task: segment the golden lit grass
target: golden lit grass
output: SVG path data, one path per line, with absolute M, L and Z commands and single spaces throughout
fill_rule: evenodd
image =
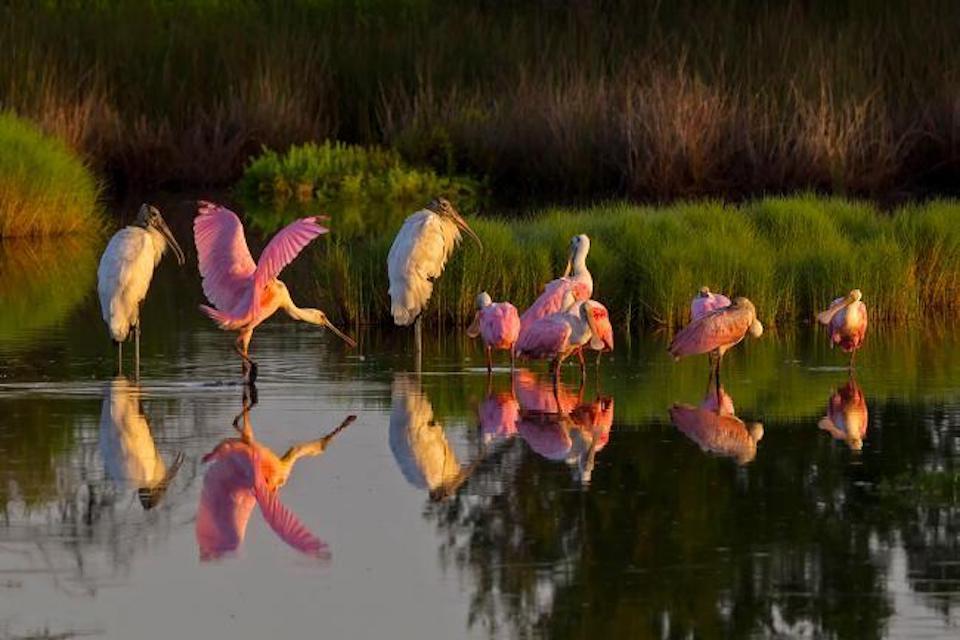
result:
M 34 125 L 9 113 L 0 113 L 0 237 L 55 235 L 96 230 L 101 222 L 96 208 L 99 190 L 96 180 L 80 159 L 60 141 L 39 131 Z
M 561 273 L 569 240 L 576 233 L 587 233 L 593 239 L 588 264 L 595 281 L 594 297 L 608 306 L 617 323 L 635 328 L 643 326 L 677 327 L 687 321 L 690 300 L 703 284 L 730 295 L 745 295 L 755 302 L 762 321 L 771 325 L 809 319 L 836 297 L 856 287 L 861 289 L 873 320 L 906 321 L 923 316 L 955 316 L 960 310 L 960 226 L 952 222 L 960 217 L 960 203 L 946 200 L 905 207 L 888 214 L 864 202 L 806 196 L 790 198 L 767 198 L 735 206 L 712 202 L 684 202 L 665 207 L 647 207 L 616 203 L 581 209 L 551 209 L 524 220 L 471 219 L 471 223 L 485 245 L 482 254 L 469 242 L 456 251 L 436 287 L 426 316 L 434 322 L 467 322 L 472 317 L 475 294 L 486 289 L 495 300 L 510 300 L 521 309 L 533 302 L 544 284 Z M 315 270 L 310 274 L 343 318 L 361 322 L 389 322 L 389 305 L 385 264 L 393 233 L 342 243 L 336 239 L 337 219 L 334 212 L 331 241 L 313 251 Z

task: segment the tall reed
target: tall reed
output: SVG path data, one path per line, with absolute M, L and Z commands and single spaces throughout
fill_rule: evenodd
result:
M 960 202 L 943 200 L 900 208 L 888 214 L 867 203 L 809 195 L 789 198 L 774 197 L 733 205 L 704 201 L 653 207 L 614 203 L 581 209 L 549 209 L 534 217 L 518 219 L 474 218 L 471 223 L 485 245 L 482 253 L 469 243 L 457 250 L 436 286 L 426 317 L 434 323 L 464 323 L 472 317 L 475 294 L 485 289 L 497 300 L 510 300 L 522 309 L 534 300 L 544 284 L 561 273 L 569 240 L 576 233 L 587 233 L 593 241 L 588 263 L 595 280 L 594 297 L 607 305 L 618 324 L 636 328 L 654 326 L 676 327 L 688 320 L 689 301 L 702 285 L 731 295 L 745 295 L 755 302 L 762 321 L 772 325 L 811 318 L 834 298 L 856 287 L 861 288 L 873 320 L 906 321 L 924 316 L 955 316 L 960 310 L 960 227 L 952 222 L 960 217 Z M 362 323 L 390 322 L 385 261 L 393 234 L 344 241 L 336 238 L 337 218 L 333 215 L 333 237 L 312 252 L 315 268 L 307 274 L 344 320 Z
M 393 146 L 407 158 L 447 173 L 461 171 L 492 177 L 496 193 L 515 198 L 620 195 L 649 200 L 705 195 L 726 197 L 806 189 L 838 193 L 895 196 L 904 191 L 952 191 L 960 175 L 960 129 L 956 125 L 960 63 L 954 26 L 960 22 L 960 4 L 946 0 L 871 3 L 858 0 L 768 3 L 739 0 L 710 5 L 692 0 L 598 0 L 572 3 L 536 2 L 517 7 L 475 0 L 455 3 L 421 0 L 339 2 L 312 0 L 271 3 L 242 0 L 193 0 L 183 3 L 136 0 L 13 2 L 0 7 L 0 105 L 33 119 L 82 151 L 100 168 L 128 182 L 227 183 L 239 176 L 248 157 L 265 145 L 281 151 L 291 144 L 327 139 Z

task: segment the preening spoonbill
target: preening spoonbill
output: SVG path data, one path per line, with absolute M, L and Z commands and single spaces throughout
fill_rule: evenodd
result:
M 709 312 L 690 323 L 674 337 L 668 349 L 672 356 L 677 359 L 685 356 L 717 352 L 715 376 L 718 396 L 718 406 L 722 404 L 719 394 L 720 386 L 720 370 L 722 358 L 726 351 L 743 340 L 748 332 L 755 337 L 761 337 L 763 330 L 762 325 L 756 317 L 756 310 L 751 301 L 744 297 L 736 297 L 730 305 Z
M 476 298 L 477 310 L 474 320 L 467 330 L 468 337 L 474 338 L 478 336 L 482 337 L 485 347 L 487 368 L 488 374 L 492 372 L 492 349 L 501 349 L 510 351 L 511 357 L 511 370 L 514 364 L 514 357 L 513 348 L 519 335 L 520 321 L 517 309 L 509 302 L 493 303 L 487 292 L 482 292 Z
M 696 320 L 710 312 L 730 305 L 731 301 L 728 297 L 722 294 L 714 294 L 708 287 L 703 286 L 691 302 L 691 321 Z
M 396 236 L 389 252 L 387 262 L 392 315 L 397 326 L 415 325 L 415 339 L 418 364 L 422 345 L 421 317 L 431 297 L 434 281 L 440 276 L 451 253 L 461 239 L 461 229 L 471 236 L 482 250 L 482 242 L 449 201 L 444 198 L 439 198 L 432 201 L 423 209 L 409 216 Z
M 516 346 L 516 352 L 518 356 L 531 359 L 552 359 L 552 367 L 555 381 L 559 381 L 560 369 L 563 360 L 589 344 L 596 349 L 612 349 L 613 344 L 607 342 L 612 332 L 601 331 L 598 327 L 593 311 L 600 303 L 590 300 L 577 303 L 574 299 L 574 292 L 568 291 L 565 296 L 564 310 L 542 317 L 531 324 L 526 331 L 522 331 Z M 581 358 L 581 377 L 584 372 L 583 362 Z
M 241 437 L 224 439 L 201 460 L 209 464 L 204 473 L 203 484 L 195 525 L 195 533 L 200 553 L 201 560 L 215 559 L 238 548 L 242 544 L 253 507 L 257 505 L 271 529 L 288 545 L 306 555 L 329 556 L 328 546 L 307 529 L 279 500 L 279 490 L 286 482 L 297 460 L 303 457 L 319 456 L 324 453 L 334 437 L 355 420 L 355 416 L 350 416 L 338 427 L 322 438 L 294 445 L 282 456 L 278 456 L 270 449 L 256 441 L 248 415 L 249 407 L 244 404 L 242 428 L 238 425 L 239 417 L 234 423 Z
M 241 222 L 235 214 L 227 208 L 208 202 L 201 202 L 198 215 L 193 224 L 203 291 L 215 309 L 201 304 L 201 310 L 216 322 L 221 329 L 238 332 L 235 348 L 243 360 L 242 369 L 245 381 L 252 383 L 256 378 L 257 370 L 255 362 L 249 357 L 249 345 L 255 328 L 281 308 L 294 319 L 325 327 L 353 347 L 356 343 L 332 324 L 321 309 L 299 308 L 292 300 L 286 285 L 276 277 L 291 262 L 310 241 L 329 230 L 319 224 L 317 217 L 302 218 L 288 225 L 272 238 L 261 253 L 258 263 L 254 263 L 245 241 Z
M 480 403 L 477 410 L 480 425 L 483 444 L 488 445 L 497 440 L 508 440 L 516 434 L 517 423 L 519 416 L 520 406 L 513 392 L 493 392 L 488 388 L 487 395 Z
M 140 308 L 147 294 L 154 271 L 168 245 L 173 251 L 180 265 L 184 265 L 184 255 L 157 208 L 143 203 L 133 224 L 116 232 L 110 240 L 101 258 L 98 268 L 98 292 L 103 320 L 107 323 L 111 337 L 118 347 L 118 376 L 122 371 L 122 343 L 127 339 L 132 328 L 135 342 L 135 377 L 139 379 Z
M 862 391 L 855 379 L 851 378 L 845 385 L 837 390 L 830 398 L 827 408 L 827 415 L 818 422 L 818 427 L 827 432 L 835 439 L 844 441 L 853 451 L 860 451 L 867 433 L 868 423 L 868 408 Z
M 593 281 L 592 276 L 586 266 L 586 258 L 590 249 L 590 238 L 583 233 L 571 238 L 567 263 L 563 276 L 546 284 L 542 293 L 532 305 L 521 315 L 521 335 L 537 320 L 553 313 L 559 312 L 566 308 L 565 300 L 567 293 L 571 293 L 576 301 L 582 301 L 590 299 L 593 293 Z
M 817 315 L 817 321 L 828 327 L 831 346 L 838 345 L 845 352 L 850 354 L 849 365 L 852 369 L 856 351 L 860 348 L 866 333 L 868 323 L 866 306 L 862 301 L 862 292 L 858 289 L 853 289 L 847 296 L 835 299 L 828 309 Z
M 169 469 L 157 449 L 147 420 L 140 407 L 140 388 L 122 377 L 118 377 L 109 384 L 102 404 L 99 447 L 107 475 L 116 483 L 125 488 L 135 488 L 142 506 L 146 510 L 152 509 L 160 502 L 184 460 L 183 453 L 177 453 Z

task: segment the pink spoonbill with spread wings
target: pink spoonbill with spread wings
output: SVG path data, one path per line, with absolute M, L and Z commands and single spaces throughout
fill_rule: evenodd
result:
M 509 302 L 493 303 L 491 298 L 487 292 L 482 292 L 476 297 L 477 311 L 474 320 L 467 330 L 467 334 L 472 338 L 481 337 L 485 346 L 487 368 L 488 374 L 492 372 L 492 349 L 501 349 L 510 351 L 511 357 L 511 370 L 514 365 L 514 354 L 513 349 L 520 331 L 520 319 L 516 308 Z
M 237 332 L 236 349 L 243 360 L 244 380 L 252 383 L 256 377 L 256 364 L 249 356 L 249 345 L 255 328 L 281 308 L 294 319 L 328 328 L 352 348 L 356 343 L 332 324 L 322 310 L 298 307 L 292 300 L 286 285 L 276 277 L 291 262 L 310 241 L 329 230 L 319 224 L 317 217 L 302 218 L 286 226 L 273 237 L 262 252 L 258 263 L 254 263 L 244 238 L 242 225 L 236 214 L 223 206 L 201 201 L 198 215 L 193 222 L 203 291 L 215 308 L 201 304 L 201 309 L 223 329 Z
M 828 309 L 817 315 L 817 321 L 828 327 L 832 347 L 837 344 L 845 352 L 850 354 L 849 365 L 852 369 L 856 351 L 860 348 L 866 333 L 868 323 L 866 306 L 862 301 L 862 292 L 858 289 L 854 289 L 846 296 L 835 299 Z

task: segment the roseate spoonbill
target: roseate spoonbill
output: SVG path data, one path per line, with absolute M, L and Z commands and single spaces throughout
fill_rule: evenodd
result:
M 713 352 L 717 352 L 715 372 L 718 406 L 722 404 L 719 393 L 720 385 L 720 369 L 723 355 L 730 348 L 742 341 L 748 332 L 755 337 L 761 337 L 763 330 L 762 324 L 757 320 L 755 306 L 746 297 L 736 297 L 730 305 L 709 312 L 689 324 L 674 337 L 668 349 L 672 356 L 676 359 L 686 356 Z
M 476 297 L 477 310 L 474 320 L 467 330 L 467 335 L 472 338 L 482 337 L 485 347 L 487 370 L 489 375 L 492 371 L 492 349 L 502 349 L 510 351 L 511 359 L 511 371 L 514 367 L 514 355 L 513 348 L 519 335 L 520 321 L 517 309 L 509 302 L 493 303 L 487 292 L 482 292 Z
M 332 324 L 321 309 L 299 308 L 292 300 L 286 285 L 276 277 L 291 262 L 310 241 L 329 230 L 319 224 L 317 217 L 302 218 L 286 226 L 269 241 L 255 265 L 245 242 L 242 225 L 236 214 L 224 207 L 210 202 L 200 202 L 199 212 L 193 225 L 204 294 L 215 308 L 201 304 L 201 310 L 218 324 L 221 329 L 238 332 L 235 348 L 242 358 L 242 369 L 245 381 L 251 383 L 256 380 L 257 368 L 248 351 L 254 329 L 281 308 L 294 319 L 327 328 L 353 348 L 356 343 Z
M 710 312 L 730 305 L 731 301 L 728 297 L 722 294 L 714 294 L 708 287 L 703 286 L 691 302 L 691 321 L 694 321 Z
M 521 315 L 521 335 L 537 320 L 553 313 L 561 311 L 567 307 L 566 294 L 571 292 L 577 302 L 590 299 L 593 293 L 593 281 L 592 276 L 586 266 L 586 258 L 590 249 L 590 238 L 583 233 L 571 238 L 567 263 L 563 276 L 546 284 L 542 293 L 532 305 Z
M 157 450 L 147 420 L 140 407 L 140 389 L 124 378 L 118 377 L 108 385 L 102 404 L 99 447 L 104 463 L 107 476 L 123 488 L 135 488 L 142 507 L 147 511 L 160 503 L 185 458 L 179 451 L 169 469 Z
M 601 303 L 591 300 L 576 304 L 573 292 L 569 291 L 565 294 L 565 311 L 556 312 L 538 319 L 529 326 L 526 332 L 522 332 L 516 344 L 516 352 L 518 356 L 531 359 L 551 359 L 555 382 L 559 381 L 561 361 L 590 343 L 597 349 L 612 349 L 612 344 L 607 342 L 606 332 L 599 329 L 593 311 Z M 581 378 L 584 374 L 584 366 L 581 358 Z
M 862 301 L 862 292 L 858 289 L 853 289 L 847 296 L 835 299 L 828 309 L 816 315 L 818 322 L 828 327 L 831 346 L 838 345 L 845 352 L 850 354 L 849 367 L 853 368 L 855 353 L 860 347 L 865 336 L 868 322 L 866 306 Z
M 253 507 L 257 505 L 271 529 L 287 544 L 296 550 L 307 555 L 325 557 L 329 555 L 328 546 L 307 529 L 279 500 L 279 490 L 286 482 L 297 460 L 303 457 L 318 456 L 324 453 L 334 437 L 355 420 L 355 416 L 348 416 L 340 426 L 321 438 L 295 445 L 282 456 L 278 456 L 270 449 L 256 441 L 248 416 L 249 408 L 245 403 L 243 411 L 234 422 L 234 426 L 240 433 L 240 438 L 226 438 L 201 459 L 205 463 L 211 463 L 204 472 L 203 485 L 196 519 L 195 532 L 201 560 L 215 559 L 235 550 L 242 544 Z M 242 415 L 243 427 L 237 425 Z
M 449 201 L 444 198 L 438 198 L 407 218 L 395 238 L 388 255 L 387 263 L 392 315 L 397 326 L 408 326 L 414 323 L 417 360 L 419 366 L 422 343 L 421 316 L 432 294 L 433 281 L 439 278 L 450 255 L 461 239 L 461 230 L 471 236 L 482 251 L 482 242 Z
M 868 408 L 862 391 L 855 379 L 851 378 L 831 396 L 827 408 L 827 415 L 818 421 L 818 427 L 827 432 L 834 438 L 845 442 L 853 451 L 860 451 L 867 433 L 868 421 Z
M 406 480 L 415 488 L 428 490 L 431 501 L 439 501 L 454 494 L 474 470 L 473 466 L 463 467 L 448 440 L 442 425 L 435 420 L 431 402 L 423 392 L 418 382 L 406 376 L 398 376 L 394 380 L 392 391 L 392 404 L 389 427 L 389 446 Z
M 691 440 L 700 446 L 701 450 L 711 452 L 719 456 L 733 458 L 739 466 L 750 462 L 757 456 L 757 443 L 762 439 L 764 432 L 762 423 L 756 422 L 748 425 L 742 420 L 731 414 L 719 413 L 711 409 L 698 408 L 683 404 L 675 404 L 670 410 L 671 420 L 675 427 Z
M 135 377 L 139 379 L 140 308 L 147 294 L 154 271 L 167 247 L 172 249 L 180 266 L 184 264 L 184 254 L 157 208 L 144 203 L 140 208 L 135 221 L 112 236 L 101 258 L 98 268 L 98 292 L 103 320 L 107 323 L 112 340 L 117 344 L 118 360 L 118 376 L 122 371 L 122 343 L 127 340 L 132 328 L 135 343 L 134 352 Z

